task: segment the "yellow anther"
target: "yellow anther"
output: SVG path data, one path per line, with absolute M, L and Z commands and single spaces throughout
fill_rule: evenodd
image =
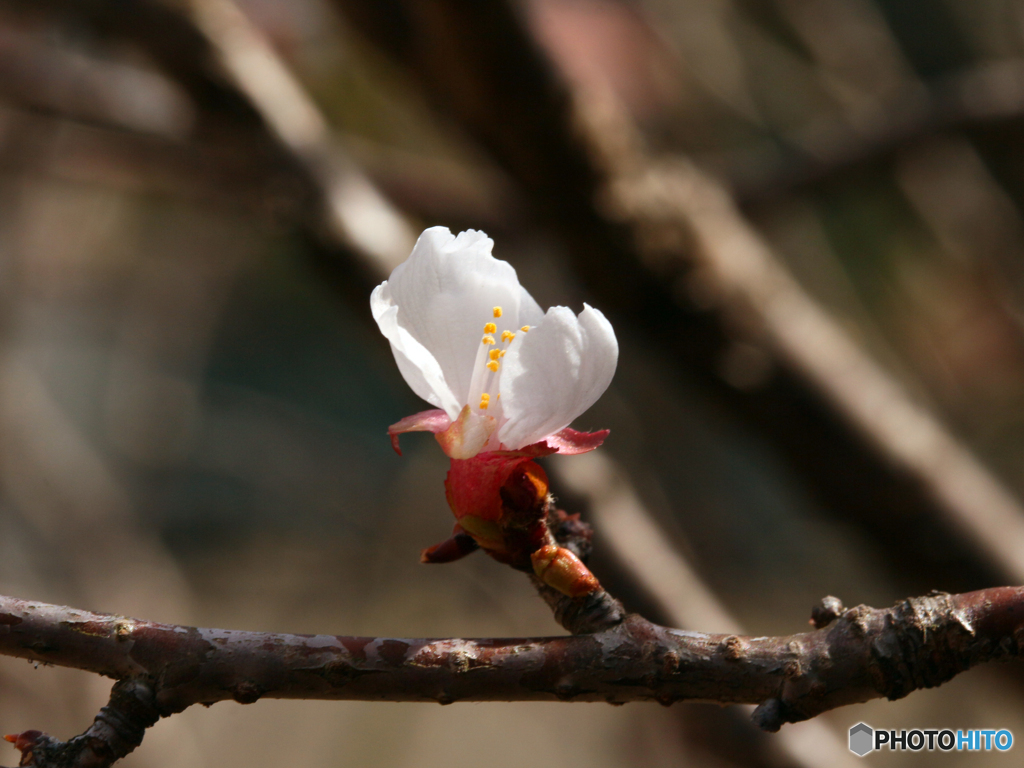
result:
M 515 334 L 507 330 L 502 332 L 501 339 L 504 342 L 511 342 L 515 338 Z
M 524 325 L 521 329 L 521 331 L 525 333 L 529 331 L 530 330 L 530 326 L 528 325 Z
M 501 350 L 498 355 L 499 358 L 505 356 L 506 352 L 505 350 Z
M 500 355 L 503 354 L 499 349 L 493 349 L 495 350 L 490 350 L 489 355 L 490 360 L 497 360 Z
M 502 308 L 499 306 L 495 306 L 493 309 L 493 317 L 497 319 L 501 317 L 502 315 Z
M 483 395 L 481 399 L 479 408 L 482 410 L 486 410 L 489 405 L 489 399 L 487 395 Z
M 493 323 L 485 323 L 484 330 L 484 334 L 494 334 L 497 330 L 497 326 Z
M 491 345 L 495 344 L 495 340 L 493 336 L 485 335 L 482 340 L 482 343 L 486 345 Z
M 493 360 L 488 362 L 486 367 L 492 372 L 497 372 L 500 364 L 497 361 Z
M 490 397 L 490 394 L 485 392 L 481 394 L 481 400 L 484 401 L 489 401 Z

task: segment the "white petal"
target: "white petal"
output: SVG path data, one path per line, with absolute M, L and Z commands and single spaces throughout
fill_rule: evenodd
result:
M 567 307 L 552 307 L 537 326 L 514 340 L 505 358 L 500 386 L 504 414 L 508 421 L 498 430 L 501 443 L 509 449 L 514 450 L 536 442 L 566 427 L 593 404 L 609 385 L 617 365 L 618 347 L 612 326 L 600 311 L 586 305 L 578 317 Z
M 490 255 L 494 242 L 482 233 L 470 230 L 454 238 L 445 227 L 433 227 L 422 232 L 408 260 L 395 269 L 387 283 L 393 303 L 398 307 L 397 324 L 430 353 L 438 365 L 448 389 L 459 405 L 468 403 L 473 366 L 486 322 L 496 322 L 499 334 L 504 330 L 518 330 L 520 306 L 525 293 L 520 286 L 514 268 Z M 503 307 L 501 319 L 493 318 L 492 311 L 495 306 Z M 459 410 L 453 415 L 447 406 L 442 406 L 454 419 Z M 529 298 L 531 315 L 536 304 Z M 420 394 L 407 375 L 410 385 Z
M 371 295 L 371 311 L 383 335 L 390 341 L 393 354 L 402 376 L 416 394 L 436 407 L 443 409 L 451 419 L 457 418 L 461 407 L 447 384 L 437 361 L 429 351 L 398 323 L 399 308 L 393 302 L 387 281 L 376 287 Z
M 497 423 L 494 417 L 475 412 L 468 404 L 463 409 L 458 418 L 450 424 L 446 430 L 436 434 L 437 440 L 448 457 L 455 459 L 467 459 L 472 458 L 482 451 L 491 440 Z

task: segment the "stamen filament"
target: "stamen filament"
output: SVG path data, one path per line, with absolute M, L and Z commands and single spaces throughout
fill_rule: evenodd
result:
M 478 408 L 480 412 L 488 411 L 491 402 L 500 399 L 500 393 L 497 392 L 500 382 L 501 359 L 516 336 L 511 330 L 503 330 L 500 335 L 501 348 L 495 348 L 498 331 L 497 323 L 487 321 L 484 325 L 484 334 L 481 347 L 479 347 L 470 384 L 470 402 L 474 404 L 473 398 L 480 396 Z M 503 315 L 501 307 L 493 307 L 493 316 L 496 320 Z M 500 403 L 494 417 L 500 418 Z

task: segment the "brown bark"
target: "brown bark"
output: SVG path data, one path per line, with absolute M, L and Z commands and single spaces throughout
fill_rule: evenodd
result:
M 230 700 L 249 704 L 261 698 L 374 700 L 452 703 L 458 701 L 601 701 L 619 705 L 628 701 L 756 703 L 754 722 L 769 732 L 844 705 L 881 697 L 898 699 L 919 688 L 933 687 L 978 664 L 1017 657 L 1024 645 L 1024 588 L 1004 587 L 957 595 L 939 594 L 907 599 L 886 610 L 860 606 L 845 610 L 836 598 L 826 598 L 814 613 L 815 630 L 783 637 L 753 637 L 680 631 L 656 625 L 636 615 L 609 621 L 601 632 L 565 637 L 502 639 L 417 639 L 298 635 L 195 628 L 149 622 L 0 596 L 0 654 L 87 670 L 118 679 L 110 702 L 87 733 L 64 744 L 36 732 L 23 734 L 18 748 L 42 761 L 31 765 L 108 765 L 139 743 L 145 726 L 190 706 Z

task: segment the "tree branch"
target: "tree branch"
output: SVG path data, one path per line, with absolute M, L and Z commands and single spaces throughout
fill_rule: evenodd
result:
M 0 0 L 0 6 L 12 14 L 76 21 L 102 41 L 120 44 L 128 42 L 144 50 L 155 66 L 191 99 L 196 119 L 188 137 L 193 144 L 232 150 L 234 157 L 246 157 L 246 167 L 255 170 L 256 192 L 271 203 L 273 215 L 292 225 L 301 236 L 319 273 L 344 300 L 363 305 L 367 294 L 380 281 L 380 253 L 367 251 L 365 238 L 356 237 L 351 230 L 356 200 L 367 204 L 387 225 L 393 229 L 400 220 L 367 180 L 327 135 L 320 115 L 283 68 L 272 51 L 230 2 L 218 2 L 204 18 L 205 28 L 200 28 L 196 13 L 155 0 L 127 0 L 113 4 L 102 1 L 43 0 L 29 5 Z M 239 82 L 240 58 L 259 62 L 263 74 L 271 70 L 274 74 L 261 80 L 262 92 L 252 92 L 253 82 Z M 288 111 L 299 101 L 301 109 Z
M 751 163 L 747 157 L 742 165 L 725 171 L 739 205 L 745 208 L 824 183 L 857 166 L 882 160 L 929 136 L 999 123 L 1019 123 L 1024 115 L 1024 61 L 1012 59 L 977 66 L 926 85 L 912 84 L 879 108 L 873 119 L 861 119 L 855 127 L 847 121 L 837 122 L 828 128 L 816 127 L 814 140 L 802 142 L 804 152 L 788 154 L 781 163 Z
M 230 700 L 249 704 L 261 698 L 400 701 L 602 701 L 614 704 L 644 700 L 758 704 L 753 720 L 769 732 L 840 706 L 882 697 L 900 699 L 916 689 L 933 687 L 980 663 L 1017 657 L 1024 646 L 1024 587 L 1004 587 L 957 595 L 939 594 L 907 599 L 886 610 L 860 606 L 845 610 L 836 598 L 826 598 L 814 613 L 815 631 L 780 637 L 754 637 L 681 631 L 662 627 L 633 614 L 599 633 L 564 637 L 505 639 L 413 639 L 299 635 L 198 628 L 149 622 L 0 596 L 0 654 L 82 669 L 118 679 L 110 702 L 86 734 L 64 744 L 31 731 L 20 735 L 19 749 L 48 756 L 34 765 L 106 765 L 134 748 L 147 724 L 193 705 Z M 80 756 L 71 761 L 53 756 L 71 748 Z

